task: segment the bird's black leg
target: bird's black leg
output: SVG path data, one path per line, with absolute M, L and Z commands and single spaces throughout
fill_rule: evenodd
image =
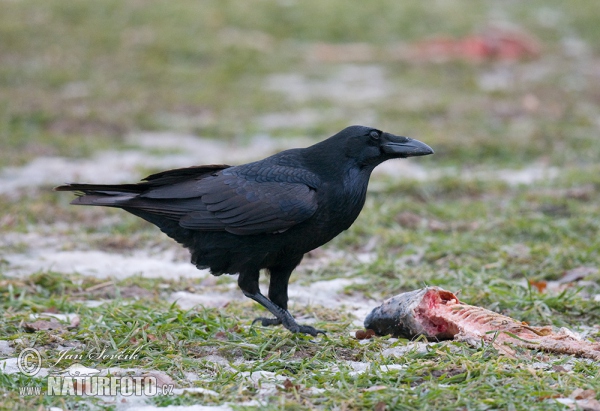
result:
M 263 326 L 281 324 L 293 333 L 299 332 L 316 336 L 320 333 L 324 333 L 323 331 L 313 328 L 315 327 L 299 325 L 288 311 L 267 298 L 261 293 L 258 285 L 259 271 L 255 270 L 240 273 L 238 280 L 238 284 L 245 296 L 250 298 L 262 305 L 272 313 L 277 318 L 258 318 L 254 321 L 260 321 Z M 285 293 L 284 295 L 285 305 L 287 308 L 287 284 L 291 271 L 285 278 Z M 270 286 L 269 295 L 271 295 L 272 284 Z M 271 278 L 271 284 L 273 280 L 273 275 Z
M 288 307 L 288 289 L 289 279 L 294 268 L 299 264 L 303 257 L 301 256 L 294 260 L 290 260 L 286 265 L 270 267 L 269 269 L 270 275 L 270 280 L 268 296 L 270 301 L 282 308 L 289 314 Z M 298 325 L 300 328 L 300 332 L 311 334 L 313 336 L 319 333 L 325 334 L 324 331 L 316 329 L 312 326 Z M 264 318 L 262 321 L 263 326 L 279 320 L 277 318 L 273 319 Z
M 295 264 L 289 265 L 286 267 L 272 267 L 269 269 L 270 275 L 269 291 L 268 296 L 269 300 L 278 306 L 287 311 L 288 297 L 288 285 L 290 276 L 293 270 L 301 260 L 301 257 Z M 273 318 L 259 317 L 254 320 L 254 322 L 260 322 L 264 326 L 277 325 L 281 324 L 281 320 L 278 318 Z
M 304 255 L 300 255 L 294 258 L 288 258 L 287 263 L 269 267 L 270 279 L 268 296 L 271 301 L 283 309 L 287 310 L 288 306 L 288 291 L 289 279 L 293 271 L 300 263 Z

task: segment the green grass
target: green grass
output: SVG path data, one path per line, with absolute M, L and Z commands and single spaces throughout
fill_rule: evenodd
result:
M 461 344 L 447 342 L 430 346 L 425 352 L 410 348 L 399 358 L 382 355 L 383 350 L 407 346 L 408 341 L 376 338 L 363 344 L 348 335 L 344 319 L 332 324 L 318 323 L 330 333 L 316 343 L 307 337 L 289 334 L 286 330 L 251 327 L 250 320 L 259 313 L 250 302 L 231 303 L 226 310 L 206 309 L 181 310 L 156 298 L 133 301 L 117 298 L 97 308 L 89 308 L 73 300 L 73 294 L 90 285 L 90 278 L 78 286 L 56 274 L 48 273 L 33 276 L 25 282 L 4 278 L 1 289 L 5 312 L 1 321 L 3 333 L 20 349 L 30 346 L 44 347 L 44 362 L 49 363 L 60 356 L 57 340 L 77 346 L 133 350 L 142 345 L 140 358 L 132 361 L 95 360 L 91 365 L 97 368 L 120 367 L 146 368 L 165 372 L 187 387 L 184 372 L 198 373 L 200 380 L 191 384 L 220 393 L 218 398 L 190 394 L 173 397 L 156 397 L 155 402 L 159 405 L 250 401 L 257 393 L 257 389 L 240 375 L 245 372 L 268 371 L 291 381 L 297 388 L 286 389 L 280 380 L 278 395 L 264 399 L 272 410 L 279 407 L 324 408 L 346 405 L 356 409 L 369 408 L 382 401 L 393 409 L 458 409 L 510 408 L 563 409 L 551 399 L 558 396 L 567 397 L 576 387 L 598 389 L 598 365 L 587 361 L 523 351 L 518 352 L 516 360 L 501 356 L 491 347 L 474 348 Z M 26 333 L 17 324 L 29 320 L 29 312 L 52 310 L 77 313 L 81 319 L 80 327 L 72 331 Z M 533 292 L 519 293 L 506 287 L 490 285 L 486 291 L 493 292 L 493 300 L 513 307 L 548 303 L 551 298 Z M 17 386 L 39 384 L 39 380 L 25 378 L 17 374 L 0 376 L 9 401 L 22 406 L 37 404 L 38 399 L 14 397 Z M 202 359 L 209 355 L 219 355 L 232 361 L 230 370 Z M 558 309 L 582 303 L 576 294 L 564 299 L 554 298 Z M 44 405 L 74 404 L 75 398 L 43 397 Z M 357 374 L 349 361 L 367 362 L 366 371 Z M 551 368 L 567 362 L 574 368 L 571 373 Z M 154 291 L 156 284 L 140 279 L 132 281 Z M 66 360 L 59 365 L 65 368 L 74 361 Z M 547 364 L 542 368 L 531 368 L 541 362 Z M 170 283 L 175 290 L 183 284 Z
M 347 406 L 356 409 L 372 408 L 381 401 L 393 409 L 564 409 L 553 398 L 567 397 L 577 388 L 598 390 L 597 364 L 564 356 L 519 350 L 515 359 L 502 356 L 489 346 L 475 347 L 448 342 L 430 346 L 425 353 L 413 349 L 399 358 L 382 355 L 385 349 L 408 346 L 409 341 L 378 338 L 361 343 L 348 334 L 356 330 L 347 313 L 318 306 L 291 306 L 296 315 L 317 318 L 317 326 L 329 332 L 316 343 L 308 337 L 293 335 L 280 328 L 251 327 L 251 321 L 262 312 L 252 301 L 231 302 L 224 310 L 196 308 L 186 311 L 164 301 L 171 292 L 190 289 L 200 292 L 205 287 L 196 280 L 155 280 L 136 277 L 114 282 L 108 303 L 90 309 L 80 301 L 107 297 L 101 291 L 85 292 L 106 281 L 51 272 L 34 273 L 24 280 L 0 276 L 0 298 L 4 312 L 0 325 L 0 338 L 12 341 L 17 350 L 30 346 L 44 347 L 44 361 L 50 362 L 60 355 L 56 341 L 69 341 L 77 347 L 108 347 L 131 350 L 143 344 L 141 359 L 128 361 L 100 361 L 89 365 L 101 369 L 113 366 L 141 368 L 164 371 L 184 387 L 188 385 L 184 372 L 198 373 L 200 380 L 190 384 L 220 393 L 218 397 L 191 393 L 170 397 L 156 397 L 153 401 L 158 405 L 239 403 L 259 398 L 271 409 L 303 409 Z M 341 276 L 358 277 L 366 282 L 346 287 L 345 292 L 380 299 L 429 284 L 460 292 L 462 301 L 483 306 L 534 324 L 550 324 L 572 328 L 599 323 L 600 307 L 577 284 L 562 292 L 550 291 L 543 293 L 526 285 L 528 280 L 545 281 L 559 278 L 564 271 L 576 266 L 598 266 L 598 185 L 592 185 L 585 199 L 556 199 L 556 194 L 582 185 L 581 175 L 566 175 L 552 183 L 512 188 L 500 183 L 461 182 L 447 177 L 402 190 L 393 184 L 371 195 L 364 211 L 352 230 L 335 239 L 328 247 L 360 251 L 370 238 L 377 237 L 376 258 L 371 264 L 352 260 L 332 262 L 330 266 L 292 276 L 299 285 Z M 21 325 L 31 314 L 50 311 L 77 313 L 82 321 L 76 330 L 27 333 Z M 261 391 L 239 373 L 269 370 L 282 378 L 276 382 L 278 395 L 257 398 Z M 16 386 L 40 383 L 14 374 L 1 377 L 9 399 L 23 406 L 40 400 L 16 396 Z M 119 219 L 99 229 L 94 248 L 121 232 Z M 127 237 L 155 239 L 159 234 L 147 225 L 128 225 Z M 408 211 L 425 218 L 417 227 L 405 228 L 396 221 L 399 213 Z M 557 201 L 569 211 L 559 216 L 543 214 L 539 206 Z M 208 355 L 218 355 L 230 361 L 230 369 L 202 359 Z M 420 261 L 398 265 L 397 260 L 424 249 Z M 356 374 L 348 361 L 367 362 L 367 371 Z M 45 405 L 58 405 L 75 399 L 44 397 Z M 136 299 L 119 297 L 136 286 Z M 434 220 L 444 224 L 432 230 L 425 222 Z M 28 222 L 33 226 L 45 223 L 43 216 Z M 382 370 L 382 366 L 402 364 L 402 369 Z M 287 379 L 300 388 L 285 388 L 282 380 Z M 559 365 L 567 363 L 574 368 L 566 373 Z M 77 208 L 56 205 L 67 213 Z M 590 275 L 587 280 L 597 281 L 597 275 Z
M 359 280 L 342 290 L 348 297 L 380 299 L 432 284 L 460 293 L 460 299 L 534 324 L 587 329 L 589 339 L 599 339 L 600 306 L 597 301 L 599 272 L 562 290 L 540 291 L 528 283 L 559 280 L 566 271 L 579 267 L 600 267 L 600 194 L 599 83 L 594 68 L 600 48 L 600 3 L 547 1 L 481 3 L 453 0 L 432 5 L 417 1 L 325 2 L 144 1 L 46 2 L 0 2 L 0 168 L 22 165 L 41 156 L 89 157 L 105 150 L 137 149 L 125 136 L 140 131 L 164 129 L 239 143 L 262 134 L 278 139 L 305 135 L 316 141 L 366 117 L 385 130 L 418 138 L 433 146 L 437 154 L 415 161 L 440 176 L 419 182 L 407 176 L 375 177 L 364 210 L 354 226 L 327 245 L 316 266 L 308 258 L 291 280 L 301 286 L 341 277 Z M 92 347 L 141 349 L 141 358 L 128 361 L 102 360 L 84 365 L 103 369 L 114 366 L 163 371 L 181 386 L 214 390 L 218 395 L 191 393 L 150 399 L 158 406 L 261 402 L 260 409 L 381 409 L 383 403 L 393 410 L 561 410 L 570 408 L 556 401 L 582 388 L 600 392 L 598 363 L 566 356 L 517 349 L 516 358 L 503 357 L 490 346 L 474 347 L 453 341 L 425 346 L 385 337 L 356 341 L 350 310 L 291 303 L 294 315 L 312 319 L 329 334 L 316 340 L 277 328 L 252 327 L 252 319 L 266 312 L 249 300 L 232 300 L 226 307 L 182 309 L 167 301 L 173 291 L 227 292 L 236 278 L 223 276 L 210 286 L 204 280 L 136 277 L 111 281 L 46 269 L 15 278 L 5 255 L 31 256 L 46 241 L 59 250 L 100 250 L 129 256 L 137 250 L 161 251 L 177 247 L 152 226 L 122 211 L 68 206 L 70 196 L 34 186 L 18 195 L 0 194 L 0 336 L 18 351 L 33 346 L 42 350 L 45 367 L 68 345 L 81 352 Z M 393 59 L 384 51 L 440 33 L 457 38 L 478 32 L 497 19 L 517 25 L 540 40 L 540 58 L 514 63 L 422 63 Z M 271 74 L 297 74 L 309 88 L 319 83 L 352 89 L 338 78 L 347 65 L 311 59 L 311 48 L 320 43 L 366 43 L 376 51 L 373 61 L 352 63 L 359 67 L 381 66 L 385 80 L 384 98 L 372 99 L 293 98 L 267 88 Z M 54 405 L 66 409 L 118 409 L 120 405 L 96 398 L 19 396 L 18 387 L 30 385 L 46 386 L 46 379 L 0 372 L 1 409 L 35 409 Z M 528 168 L 532 163 L 558 167 L 558 177 L 528 185 L 512 185 L 495 176 L 493 170 Z M 76 313 L 82 321 L 75 329 L 27 332 L 23 325 L 36 313 Z M 303 111 L 326 113 L 313 122 L 269 129 L 260 122 L 261 115 Z M 262 389 L 246 376 L 260 370 L 277 376 L 271 391 Z M 480 86 L 486 75 L 507 75 L 511 86 L 491 91 Z M 491 170 L 489 178 L 461 179 L 459 170 Z M 579 38 L 588 50 L 576 55 L 564 43 Z M 85 305 L 85 300 L 106 300 L 96 308 Z M 404 352 L 399 357 L 383 355 L 391 350 Z M 355 362 L 365 363 L 363 372 L 355 371 Z M 533 95 L 540 106 L 525 104 Z M 199 379 L 191 383 L 186 373 L 196 374 Z M 215 355 L 225 359 L 225 365 L 213 361 Z M 155 167 L 148 163 L 139 176 Z

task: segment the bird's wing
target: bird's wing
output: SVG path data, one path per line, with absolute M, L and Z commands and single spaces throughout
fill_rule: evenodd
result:
M 233 168 L 224 170 L 199 180 L 194 179 L 151 189 L 121 205 L 125 207 L 131 207 L 162 215 L 177 220 L 182 227 L 195 230 L 224 231 L 240 235 L 282 232 L 311 217 L 317 209 L 315 186 L 318 179 L 315 175 L 305 170 L 297 169 L 290 171 L 289 167 L 271 167 L 258 174 L 246 174 Z

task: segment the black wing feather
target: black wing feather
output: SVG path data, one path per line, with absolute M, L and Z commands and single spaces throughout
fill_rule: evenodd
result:
M 182 227 L 199 230 L 210 230 L 218 229 L 241 235 L 247 235 L 263 233 L 282 232 L 307 219 L 317 210 L 316 191 L 305 184 L 297 183 L 265 182 L 249 181 L 239 177 L 235 179 L 228 178 L 227 185 L 221 175 L 203 181 L 205 194 L 201 196 L 201 200 L 206 206 L 207 211 L 194 211 L 182 217 L 179 222 Z M 242 194 L 238 193 L 239 185 L 244 187 Z M 293 207 L 288 206 L 293 203 Z
M 57 187 L 59 191 L 82 191 L 82 195 L 72 202 L 76 204 L 109 206 L 142 211 L 178 222 L 181 227 L 194 230 L 223 231 L 241 235 L 282 232 L 311 217 L 317 209 L 316 190 L 320 183 L 319 177 L 304 168 L 283 166 L 263 161 L 236 167 L 221 165 L 198 166 L 165 171 L 148 176 L 141 183 L 115 185 L 73 184 Z
M 276 173 L 275 181 L 265 181 L 264 175 L 249 174 L 234 167 L 223 171 L 219 171 L 167 185 L 150 188 L 139 195 L 125 201 L 120 206 L 142 210 L 176 220 L 181 227 L 194 230 L 209 231 L 225 231 L 240 235 L 283 232 L 313 215 L 317 208 L 315 185 L 316 177 L 305 169 L 292 174 L 287 167 L 285 173 Z M 150 182 L 171 177 L 171 175 L 150 176 Z M 264 171 L 273 174 L 273 169 Z

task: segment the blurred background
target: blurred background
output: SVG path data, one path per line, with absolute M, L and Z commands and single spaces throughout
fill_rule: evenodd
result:
M 129 148 L 137 143 L 128 136 L 141 131 L 165 131 L 242 144 L 257 136 L 263 141 L 300 137 L 317 141 L 350 124 L 362 124 L 421 139 L 435 148 L 436 156 L 418 160 L 431 165 L 524 167 L 536 161 L 545 165 L 594 164 L 600 155 L 600 58 L 600 3 L 581 1 L 462 1 L 458 0 L 349 2 L 340 0 L 274 1 L 110 1 L 78 2 L 21 0 L 0 2 L 0 167 L 21 166 L 40 156 L 86 157 L 99 150 Z M 198 164 L 212 159 L 199 158 Z

